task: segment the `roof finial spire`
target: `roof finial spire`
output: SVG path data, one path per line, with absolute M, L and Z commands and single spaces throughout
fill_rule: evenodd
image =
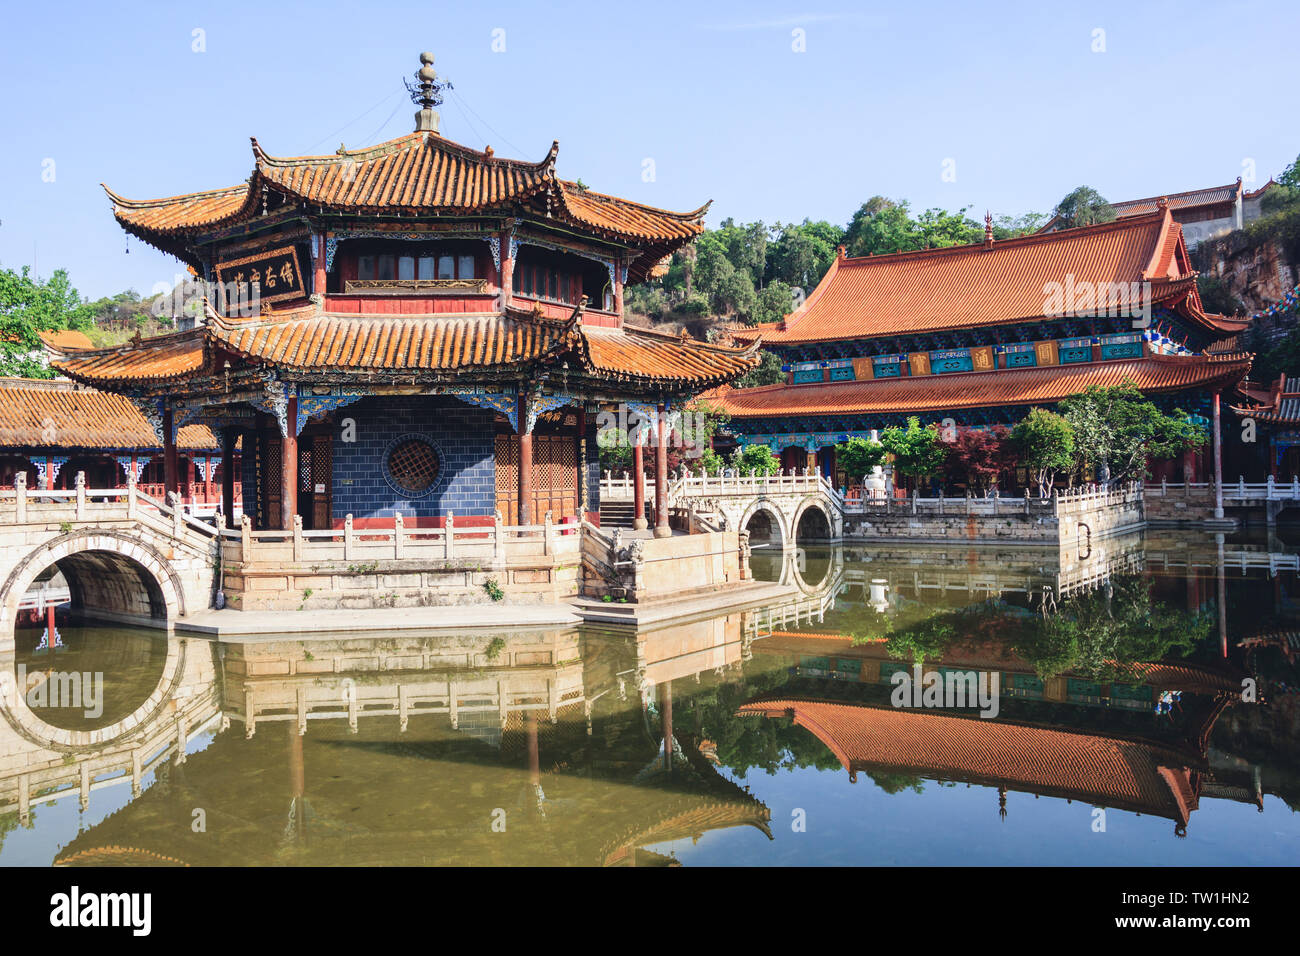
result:
M 993 223 L 991 211 L 986 210 L 985 225 L 984 244 L 985 248 L 991 248 L 994 242 Z
M 442 103 L 441 92 L 444 84 L 437 82 L 437 74 L 433 68 L 434 56 L 429 52 L 422 52 L 420 56 L 421 68 L 415 72 L 416 85 L 406 80 L 405 84 L 412 101 L 421 108 L 415 115 L 417 132 L 439 133 L 439 114 L 434 108 Z

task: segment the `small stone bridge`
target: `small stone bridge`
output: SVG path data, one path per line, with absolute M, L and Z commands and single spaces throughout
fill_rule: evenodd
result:
M 714 523 L 729 531 L 749 531 L 752 543 L 778 546 L 785 552 L 807 543 L 835 541 L 843 538 L 845 501 L 827 477 L 815 471 L 804 469 L 765 476 L 754 474 L 695 475 L 683 471 L 670 478 L 667 494 L 669 511 L 713 516 Z M 607 473 L 601 483 L 601 501 L 631 501 L 634 496 L 633 482 L 630 476 L 614 477 Z M 646 501 L 654 501 L 655 481 L 646 479 Z
M 213 592 L 219 533 L 215 527 L 139 492 L 133 480 L 125 488 L 87 490 L 82 472 L 71 490 L 26 489 L 26 476 L 19 473 L 13 490 L 0 491 L 0 634 L 11 644 L 14 625 L 28 588 L 52 576 L 56 567 L 66 579 L 72 606 L 102 619 L 162 626 L 209 606 Z

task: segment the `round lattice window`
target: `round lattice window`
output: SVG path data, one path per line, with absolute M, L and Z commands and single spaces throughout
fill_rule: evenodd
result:
M 389 480 L 398 491 L 412 497 L 418 497 L 429 493 L 436 485 L 440 471 L 440 461 L 436 449 L 426 440 L 416 437 L 401 439 L 390 448 L 386 461 L 386 468 Z

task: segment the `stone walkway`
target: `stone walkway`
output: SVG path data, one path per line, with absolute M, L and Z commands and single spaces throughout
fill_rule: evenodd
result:
M 495 630 L 562 627 L 580 623 L 581 619 L 570 605 L 477 605 L 342 610 L 330 609 L 295 611 L 274 611 L 206 610 L 177 622 L 176 632 L 228 640 L 261 640 L 287 636 L 297 637 L 335 635 L 345 632 L 362 636 L 383 636 L 379 632 Z

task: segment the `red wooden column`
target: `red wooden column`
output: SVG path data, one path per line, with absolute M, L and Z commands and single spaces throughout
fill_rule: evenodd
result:
M 1213 435 L 1214 475 L 1216 496 L 1215 503 L 1215 518 L 1224 518 L 1222 480 L 1222 450 L 1221 427 L 1221 393 L 1216 390 L 1213 394 Z
M 528 525 L 534 523 L 533 441 L 531 403 L 522 393 L 518 399 L 517 412 L 519 435 L 519 525 Z
M 613 307 L 614 311 L 619 317 L 621 322 L 623 314 L 623 296 L 622 263 L 616 259 L 614 264 L 613 299 Z M 603 307 L 603 303 L 598 304 Z
M 236 432 L 232 427 L 221 430 L 222 463 L 223 473 L 221 485 L 221 504 L 226 523 L 226 527 L 232 529 L 236 527 L 234 515 L 234 455 L 236 440 Z
M 667 495 L 668 476 L 667 453 L 667 434 L 665 405 L 661 402 L 657 407 L 655 462 L 656 483 L 655 498 L 656 520 L 654 534 L 656 538 L 671 536 L 671 529 L 668 522 Z
M 171 492 L 179 492 L 179 468 L 177 450 L 175 441 L 174 414 L 170 405 L 165 405 L 163 412 L 164 461 L 164 497 Z
M 645 530 L 648 526 L 645 510 L 645 474 L 644 465 L 643 434 L 639 428 L 633 438 L 633 478 L 634 512 L 633 529 L 638 530 Z
M 281 469 L 281 508 L 282 530 L 292 530 L 294 517 L 297 513 L 298 471 L 298 445 L 297 432 L 298 400 L 295 393 L 289 397 L 286 410 L 286 432 L 281 443 L 282 458 Z
M 317 254 L 314 263 L 314 275 L 313 292 L 324 297 L 326 291 L 327 283 L 326 256 L 326 242 L 328 233 L 320 233 L 315 238 Z

